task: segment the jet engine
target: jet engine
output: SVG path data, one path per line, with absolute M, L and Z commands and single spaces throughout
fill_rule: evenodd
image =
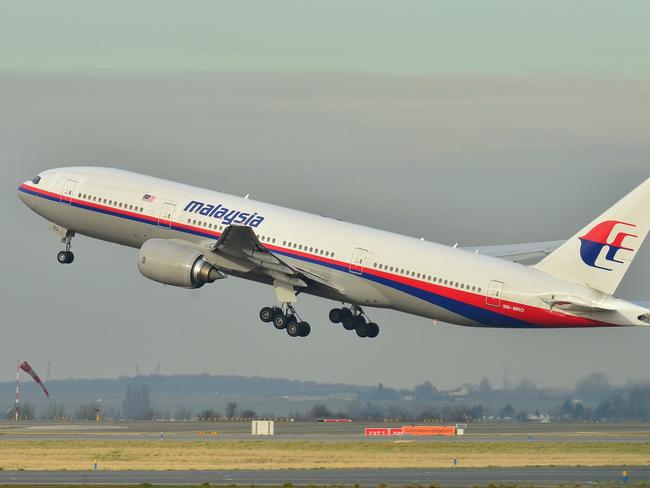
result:
M 226 276 L 206 260 L 202 254 L 191 246 L 180 241 L 161 239 L 150 239 L 143 244 L 140 250 L 138 265 L 141 274 L 150 279 L 164 284 L 193 289 L 202 287 L 205 283 L 211 283 Z

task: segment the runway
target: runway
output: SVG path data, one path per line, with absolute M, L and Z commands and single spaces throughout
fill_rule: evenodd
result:
M 623 469 L 629 470 L 629 482 L 650 481 L 650 466 L 626 467 L 617 466 L 613 467 L 585 467 L 573 468 L 559 467 L 537 468 L 477 468 L 358 470 L 260 470 L 206 471 L 97 471 L 71 472 L 67 471 L 45 472 L 16 471 L 12 472 L 0 471 L 0 484 L 36 484 L 40 483 L 63 484 L 140 484 L 144 483 L 159 484 L 202 484 L 280 485 L 287 483 L 302 486 L 311 484 L 320 485 L 355 485 L 375 487 L 383 483 L 393 486 L 411 484 L 429 485 L 435 483 L 445 486 L 460 486 L 486 485 L 490 483 L 548 485 L 576 483 L 612 483 L 621 481 Z
M 215 441 L 228 440 L 261 440 L 250 435 L 250 422 L 240 421 L 202 422 L 197 421 L 69 422 L 35 421 L 25 422 L 0 422 L 0 440 L 139 440 L 159 441 L 162 433 L 165 439 Z M 477 422 L 467 425 L 464 436 L 454 437 L 410 437 L 410 441 L 417 442 L 540 442 L 614 443 L 620 442 L 650 443 L 650 423 L 589 423 L 561 422 L 553 423 Z M 393 442 L 395 437 L 367 437 L 363 435 L 363 427 L 400 427 L 405 422 L 357 422 L 333 424 L 311 421 L 276 421 L 275 436 L 263 439 L 270 442 L 294 440 L 340 442 Z

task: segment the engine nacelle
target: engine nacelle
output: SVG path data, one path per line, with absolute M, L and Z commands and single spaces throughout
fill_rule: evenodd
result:
M 186 288 L 199 288 L 207 283 L 211 283 L 218 279 L 226 278 L 224 274 L 206 260 L 201 253 L 189 245 L 177 241 L 161 239 L 150 239 L 144 243 L 140 250 L 138 265 L 140 272 L 149 279 L 165 284 Z

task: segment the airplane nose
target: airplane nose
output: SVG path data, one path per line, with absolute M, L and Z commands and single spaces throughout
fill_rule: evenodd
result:
M 23 185 L 18 186 L 17 192 L 19 199 L 26 205 L 31 208 L 33 208 L 33 204 L 32 206 L 31 203 L 30 195 L 23 191 Z

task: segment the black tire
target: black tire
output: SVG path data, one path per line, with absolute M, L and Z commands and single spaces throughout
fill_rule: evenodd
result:
M 286 328 L 287 324 L 286 317 L 283 313 L 276 313 L 274 316 L 272 321 L 275 328 L 279 330 Z
M 330 312 L 330 321 L 334 324 L 340 324 L 345 314 L 343 311 L 348 309 L 338 308 L 333 308 Z
M 376 338 L 379 333 L 379 326 L 375 323 L 369 323 L 367 329 L 367 337 L 370 338 Z
M 265 307 L 260 310 L 259 316 L 263 323 L 270 323 L 273 319 L 275 313 L 273 309 L 270 307 Z
M 361 337 L 362 338 L 368 337 L 368 324 L 364 321 L 359 323 L 358 323 L 355 329 L 356 331 L 357 336 Z
M 61 264 L 69 264 L 73 262 L 74 260 L 74 255 L 72 252 L 68 251 L 60 251 L 57 255 L 57 261 Z
M 294 314 L 290 314 L 286 316 L 286 324 L 293 323 L 291 322 L 299 323 L 299 321 L 295 315 Z
M 355 319 L 356 317 L 352 315 L 347 315 L 345 316 L 344 316 L 341 323 L 346 330 L 353 330 L 355 327 Z
M 298 323 L 294 322 L 290 322 L 286 327 L 287 334 L 291 337 L 297 337 L 299 334 L 299 327 Z
M 306 337 L 310 334 L 311 330 L 310 324 L 306 322 L 301 322 L 298 324 L 299 332 L 299 336 L 302 337 Z

